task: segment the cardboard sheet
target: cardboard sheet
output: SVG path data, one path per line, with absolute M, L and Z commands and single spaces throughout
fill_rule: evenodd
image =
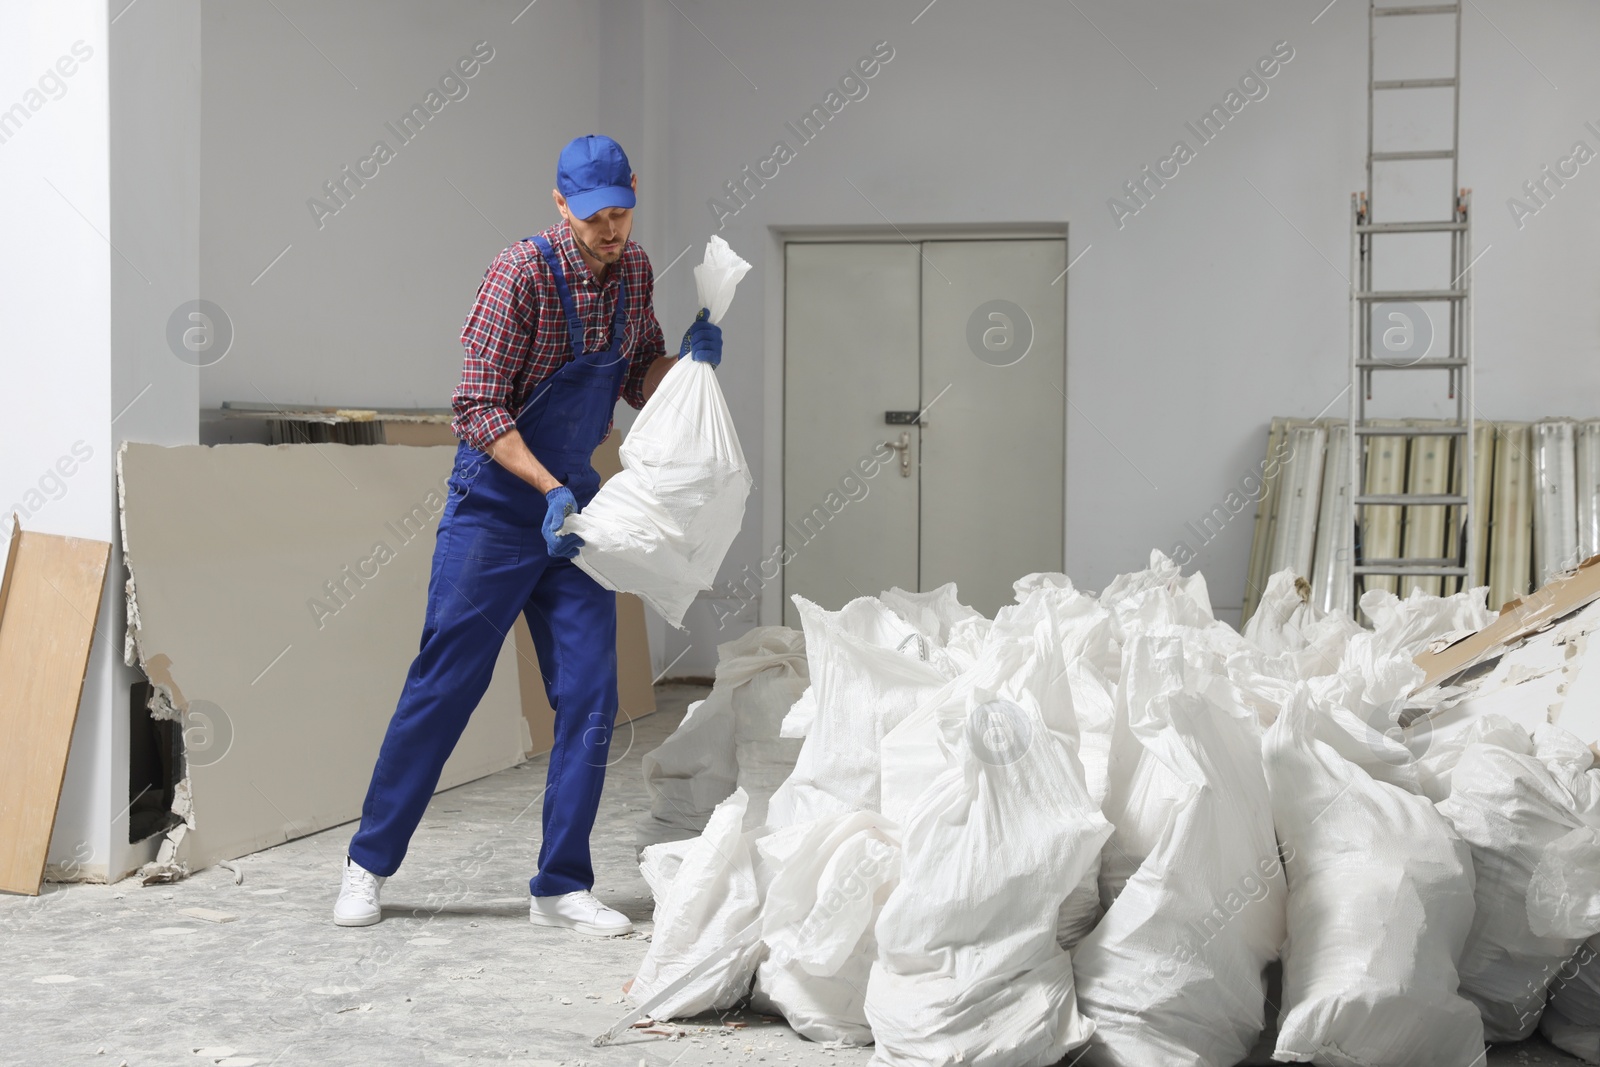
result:
M 0 890 L 35 895 L 41 882 L 96 625 L 111 545 L 104 542 L 21 531 L 15 517 L 0 587 L 0 753 Z
M 157 688 L 157 711 L 184 721 L 193 824 L 173 857 L 193 870 L 357 818 L 381 739 L 420 639 L 431 555 L 453 455 L 452 448 L 319 445 L 128 446 L 119 457 L 124 546 L 129 568 L 129 654 Z M 441 789 L 517 764 L 527 748 L 513 637 L 507 636 L 490 687 L 443 773 Z

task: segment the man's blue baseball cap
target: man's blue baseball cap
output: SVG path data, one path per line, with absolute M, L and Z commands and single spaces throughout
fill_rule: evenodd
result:
M 621 146 L 611 138 L 600 135 L 587 135 L 575 139 L 565 146 L 559 157 L 556 188 L 566 200 L 572 215 L 580 219 L 587 219 L 609 207 L 633 208 L 637 200 L 631 186 L 631 166 Z

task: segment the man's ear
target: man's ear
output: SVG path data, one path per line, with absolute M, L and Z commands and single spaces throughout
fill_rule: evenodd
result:
M 557 207 L 563 219 L 570 222 L 567 206 L 565 199 L 558 191 L 553 189 L 552 194 L 553 201 Z
M 637 189 L 637 175 L 635 172 L 631 177 L 630 182 L 630 186 L 636 193 Z

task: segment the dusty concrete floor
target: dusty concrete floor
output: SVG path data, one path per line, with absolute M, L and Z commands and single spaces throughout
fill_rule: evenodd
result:
M 627 939 L 599 940 L 532 926 L 527 920 L 527 880 L 536 850 L 545 760 L 537 760 L 435 796 L 405 866 L 384 888 L 385 921 L 372 928 L 348 930 L 332 926 L 330 912 L 352 823 L 244 858 L 242 886 L 219 867 L 172 886 L 49 886 L 39 898 L 0 897 L 0 1063 L 37 1067 L 81 1063 L 95 1067 L 222 1064 L 226 1067 L 447 1064 L 492 1061 L 539 1067 L 579 1064 L 654 1067 L 676 1064 L 867 1064 L 871 1050 L 826 1049 L 759 1015 L 731 1015 L 739 1030 L 707 1018 L 674 1039 L 631 1033 L 615 1046 L 594 1049 L 589 1041 L 628 1011 L 620 991 L 644 954 L 652 906 L 633 859 L 634 822 L 647 805 L 637 760 L 670 733 L 701 689 L 669 685 L 658 688 L 659 712 L 617 733 L 612 770 L 593 840 L 599 896 L 634 918 L 640 932 Z M 1492 1065 L 1577 1064 L 1537 1040 L 1494 1050 Z M 189 908 L 213 909 L 237 917 L 220 924 L 182 915 Z

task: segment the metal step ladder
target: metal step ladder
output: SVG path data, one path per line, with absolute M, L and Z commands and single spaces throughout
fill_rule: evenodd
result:
M 1353 612 L 1370 575 L 1438 577 L 1444 594 L 1482 577 L 1471 573 L 1472 552 L 1468 543 L 1474 501 L 1473 397 L 1470 191 L 1458 185 L 1461 3 L 1385 6 L 1369 0 L 1366 189 L 1352 194 L 1351 335 L 1347 497 L 1351 507 L 1349 570 L 1350 608 Z M 1375 437 L 1436 435 L 1454 437 L 1454 493 L 1367 493 L 1366 456 L 1368 442 Z M 1380 79 L 1374 77 L 1374 55 L 1380 28 L 1389 18 L 1427 16 L 1453 20 L 1454 70 L 1451 77 Z M 1449 148 L 1431 146 L 1409 151 L 1374 151 L 1374 104 L 1378 95 L 1448 87 L 1453 91 Z M 1375 222 L 1373 211 L 1374 166 L 1447 159 L 1452 163 L 1448 219 Z M 1363 551 L 1363 534 L 1367 527 L 1367 508 L 1378 506 L 1449 506 L 1445 555 L 1427 558 L 1368 558 Z M 1451 284 L 1445 289 L 1373 289 L 1373 269 L 1377 239 L 1388 234 L 1448 233 Z M 1454 419 L 1430 418 L 1429 425 L 1381 425 L 1369 420 L 1367 410 L 1377 373 L 1402 370 L 1442 372 L 1455 407 Z M 1411 361 L 1387 359 L 1373 351 L 1374 312 L 1392 304 L 1444 305 L 1447 343 L 1441 355 L 1429 354 Z

